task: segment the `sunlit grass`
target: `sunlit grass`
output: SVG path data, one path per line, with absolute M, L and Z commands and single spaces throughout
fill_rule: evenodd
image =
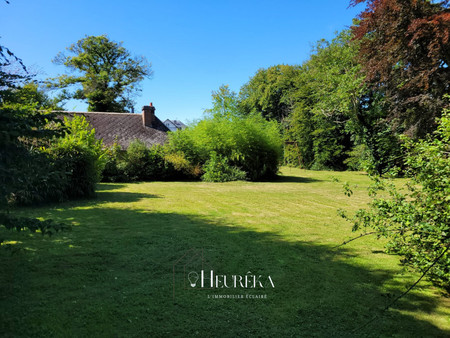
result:
M 99 184 L 97 199 L 19 210 L 23 214 L 63 220 L 74 225 L 71 232 L 64 232 L 50 238 L 35 234 L 7 232 L 0 229 L 8 241 L 21 241 L 14 247 L 31 248 L 37 251 L 15 250 L 0 250 L 0 267 L 1 307 L 0 332 L 10 336 L 260 336 L 401 336 L 447 336 L 450 332 L 449 300 L 441 296 L 439 291 L 425 282 L 372 324 L 354 333 L 353 329 L 363 324 L 414 281 L 417 275 L 408 272 L 402 273 L 398 257 L 383 253 L 383 242 L 367 237 L 338 248 L 334 248 L 352 235 L 351 226 L 337 215 L 337 209 L 356 210 L 366 204 L 369 179 L 362 173 L 338 172 L 316 172 L 284 168 L 280 179 L 272 182 L 232 182 L 219 184 L 198 182 L 157 182 L 126 184 Z M 179 289 L 176 278 L 174 298 L 174 263 L 192 248 L 198 249 L 215 271 L 225 274 L 245 274 L 249 272 L 273 276 L 276 288 L 264 290 L 217 290 Z M 256 294 L 267 293 L 267 299 L 207 299 L 210 294 Z M 343 183 L 348 181 L 354 193 L 351 198 L 344 196 Z

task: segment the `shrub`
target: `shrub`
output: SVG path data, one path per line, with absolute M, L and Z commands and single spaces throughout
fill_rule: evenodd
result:
M 229 166 L 238 168 L 246 173 L 247 180 L 259 180 L 276 175 L 283 155 L 283 147 L 278 125 L 276 121 L 267 121 L 259 115 L 253 115 L 244 117 L 236 116 L 220 116 L 216 116 L 202 120 L 192 127 L 169 134 L 168 153 L 182 153 L 187 161 L 193 166 L 200 166 L 206 171 L 204 167 L 211 158 L 212 154 L 216 154 L 220 158 L 226 158 Z M 207 169 L 212 171 L 213 165 Z
M 78 198 L 91 197 L 95 195 L 96 182 L 97 184 L 100 179 L 98 168 L 98 159 L 95 153 L 84 147 L 70 142 L 62 142 L 53 146 L 50 151 L 54 158 L 57 168 L 65 172 L 67 176 L 67 181 L 66 185 L 62 187 L 64 195 L 69 199 Z
M 64 189 L 68 183 L 68 177 L 66 171 L 59 167 L 56 163 L 54 159 L 46 154 L 36 151 L 31 151 L 23 154 L 27 161 L 24 161 L 21 166 L 21 174 L 26 176 L 26 180 L 21 180 L 21 184 L 17 185 L 9 198 L 9 202 L 14 204 L 25 205 L 35 204 L 55 201 L 59 202 L 67 199 Z
M 171 179 L 198 179 L 203 173 L 202 169 L 200 165 L 194 165 L 186 159 L 182 152 L 175 153 L 171 153 L 165 154 L 166 165 L 169 169 L 168 178 Z
M 175 174 L 174 168 L 166 161 L 163 147 L 159 145 L 155 145 L 149 148 L 141 141 L 137 140 L 131 143 L 127 150 L 123 159 L 123 168 L 126 178 L 130 181 L 145 181 L 164 180 L 172 178 Z
M 103 181 L 112 182 L 146 181 L 165 180 L 173 180 L 191 178 L 198 178 L 202 173 L 197 166 L 193 166 L 184 158 L 183 154 L 178 153 L 166 154 L 165 148 L 160 145 L 156 145 L 148 147 L 141 141 L 137 140 L 132 142 L 126 151 L 123 151 L 119 145 L 115 144 L 106 151 L 106 163 L 102 175 Z
M 111 147 L 105 150 L 105 164 L 104 168 L 102 172 L 102 181 L 107 182 L 122 182 L 127 181 L 124 168 L 125 164 L 124 158 L 125 151 L 123 151 L 120 145 L 115 143 Z
M 149 151 L 145 144 L 141 141 L 137 140 L 131 143 L 128 148 L 125 155 L 124 173 L 128 180 L 133 181 L 143 180 L 147 180 L 151 173 L 151 168 L 149 168 L 149 164 L 150 158 Z
M 66 184 L 61 186 L 64 195 L 69 198 L 77 198 L 94 196 L 96 183 L 100 181 L 101 173 L 105 164 L 105 153 L 102 141 L 95 139 L 95 131 L 83 116 L 74 116 L 72 119 L 64 118 L 64 123 L 66 127 L 66 131 L 64 137 L 54 138 L 49 147 L 43 150 L 52 157 L 57 169 L 66 173 L 67 179 Z
M 215 152 L 212 152 L 209 159 L 205 164 L 203 168 L 205 172 L 202 177 L 201 177 L 203 181 L 212 182 L 223 182 L 241 180 L 245 180 L 246 176 L 246 173 L 238 168 L 230 165 L 228 159 L 219 155 Z

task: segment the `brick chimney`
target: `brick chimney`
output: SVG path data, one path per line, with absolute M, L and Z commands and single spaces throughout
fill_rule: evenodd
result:
M 153 125 L 155 118 L 155 108 L 151 102 L 149 106 L 143 106 L 142 109 L 142 115 L 143 125 L 146 127 L 153 127 Z

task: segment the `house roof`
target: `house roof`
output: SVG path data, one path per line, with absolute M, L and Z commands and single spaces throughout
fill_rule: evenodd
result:
M 185 124 L 178 120 L 173 120 L 167 119 L 163 122 L 165 123 L 163 124 L 170 123 L 176 127 L 178 129 L 183 129 L 187 127 Z
M 165 143 L 167 139 L 167 132 L 169 129 L 155 116 L 151 127 L 144 126 L 143 121 L 143 117 L 141 114 L 119 113 L 87 112 L 62 112 L 62 115 L 67 115 L 71 116 L 78 115 L 83 115 L 95 130 L 96 139 L 102 139 L 105 146 L 112 146 L 116 141 L 125 150 L 130 144 L 130 143 L 137 139 L 142 141 L 148 146 Z
M 178 128 L 182 129 L 188 127 L 185 124 L 178 120 L 172 120 L 172 121 L 175 125 Z

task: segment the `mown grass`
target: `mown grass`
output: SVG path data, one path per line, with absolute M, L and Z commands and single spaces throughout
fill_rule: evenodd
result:
M 408 272 L 402 273 L 398 257 L 383 253 L 383 243 L 373 238 L 366 237 L 340 248 L 333 248 L 352 236 L 350 225 L 337 216 L 337 208 L 356 210 L 368 201 L 366 190 L 370 180 L 361 173 L 315 172 L 284 168 L 282 178 L 273 182 L 235 182 L 219 184 L 194 182 L 159 182 L 128 184 L 99 184 L 97 199 L 36 208 L 19 209 L 20 214 L 62 220 L 73 224 L 73 230 L 49 238 L 35 234 L 0 231 L 14 244 L 0 249 L 0 335 L 7 337 L 36 336 L 105 336 L 214 336 L 397 337 L 444 337 L 450 334 L 450 302 L 428 283 L 423 283 L 369 325 L 353 331 L 369 320 L 416 279 L 418 275 Z M 195 252 L 202 253 L 205 268 L 212 267 L 216 273 L 244 275 L 248 272 L 258 275 L 271 276 L 276 288 L 256 289 L 213 289 L 185 288 L 185 271 L 198 270 L 201 262 Z M 268 299 L 211 299 L 215 295 L 266 295 Z M 350 199 L 344 195 L 342 184 L 348 180 L 355 194 Z

